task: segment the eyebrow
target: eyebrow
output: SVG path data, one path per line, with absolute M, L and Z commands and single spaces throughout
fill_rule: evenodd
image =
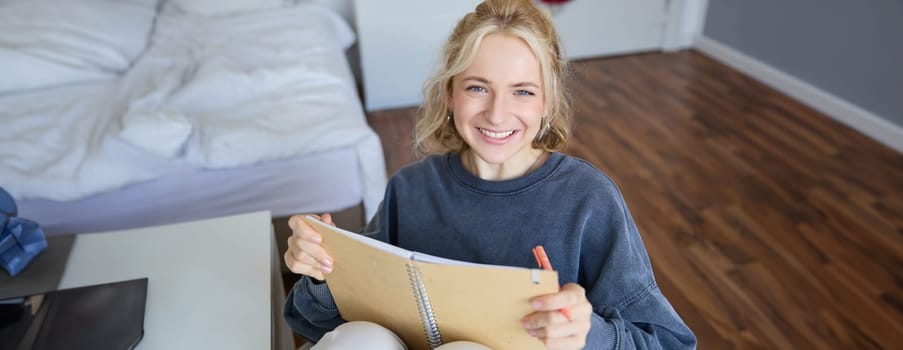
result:
M 489 85 L 492 83 L 485 78 L 474 76 L 463 77 L 462 81 L 468 81 L 470 80 Z M 540 88 L 538 84 L 531 82 L 521 82 L 510 85 L 512 87 L 518 88 L 521 87 L 529 87 Z
M 521 87 L 533 87 L 539 89 L 540 87 L 536 83 L 530 82 L 519 82 L 521 83 L 512 84 L 511 86 L 516 88 Z

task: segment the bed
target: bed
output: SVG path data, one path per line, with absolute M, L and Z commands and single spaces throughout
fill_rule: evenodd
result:
M 117 1 L 85 0 L 8 0 L 0 4 L 0 86 L 0 186 L 8 190 L 19 202 L 20 216 L 39 222 L 48 234 L 95 232 L 185 221 L 267 209 L 276 217 L 305 212 L 332 212 L 360 206 L 367 218 L 374 212 L 382 196 L 386 179 L 383 155 L 378 136 L 368 127 L 344 51 L 354 42 L 354 34 L 346 22 L 327 6 L 305 1 L 257 0 L 253 1 L 145 0 Z

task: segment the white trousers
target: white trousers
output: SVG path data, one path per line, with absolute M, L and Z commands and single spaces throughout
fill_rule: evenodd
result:
M 334 330 L 325 334 L 321 340 L 310 349 L 313 350 L 354 350 L 363 349 L 386 350 L 407 350 L 406 346 L 397 335 L 388 329 L 372 322 L 360 321 L 354 321 L 342 324 Z M 464 341 L 458 341 L 441 345 L 435 350 L 490 350 L 490 348 L 476 343 Z

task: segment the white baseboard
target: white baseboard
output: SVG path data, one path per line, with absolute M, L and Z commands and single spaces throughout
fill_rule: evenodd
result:
M 774 88 L 798 100 L 844 124 L 898 151 L 903 153 L 903 127 L 897 125 L 866 110 L 771 66 L 703 35 L 697 35 L 694 40 L 694 47 L 700 51 Z

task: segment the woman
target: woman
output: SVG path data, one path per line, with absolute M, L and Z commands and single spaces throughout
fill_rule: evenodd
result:
M 380 209 L 362 233 L 404 248 L 449 258 L 488 264 L 534 267 L 533 246 L 543 244 L 564 285 L 558 293 L 533 298 L 534 312 L 521 319 L 525 332 L 542 340 L 549 349 L 602 349 L 695 348 L 695 338 L 657 287 L 643 243 L 621 195 L 611 179 L 585 161 L 559 153 L 567 144 L 572 116 L 564 86 L 568 71 L 549 17 L 527 0 L 486 0 L 458 23 L 445 46 L 442 69 L 425 84 L 425 99 L 416 128 L 416 147 L 430 156 L 403 169 L 391 178 Z M 292 271 L 305 275 L 293 289 L 285 308 L 286 318 L 295 331 L 312 340 L 325 347 L 344 340 L 385 338 L 387 346 L 403 349 L 403 344 L 379 326 L 354 322 L 335 329 L 343 323 L 326 285 L 321 282 L 332 269 L 332 259 L 320 245 L 319 235 L 298 217 L 289 220 L 293 231 L 284 260 Z M 570 309 L 570 318 L 558 310 L 563 308 Z M 482 348 L 476 344 L 462 344 L 466 348 Z

